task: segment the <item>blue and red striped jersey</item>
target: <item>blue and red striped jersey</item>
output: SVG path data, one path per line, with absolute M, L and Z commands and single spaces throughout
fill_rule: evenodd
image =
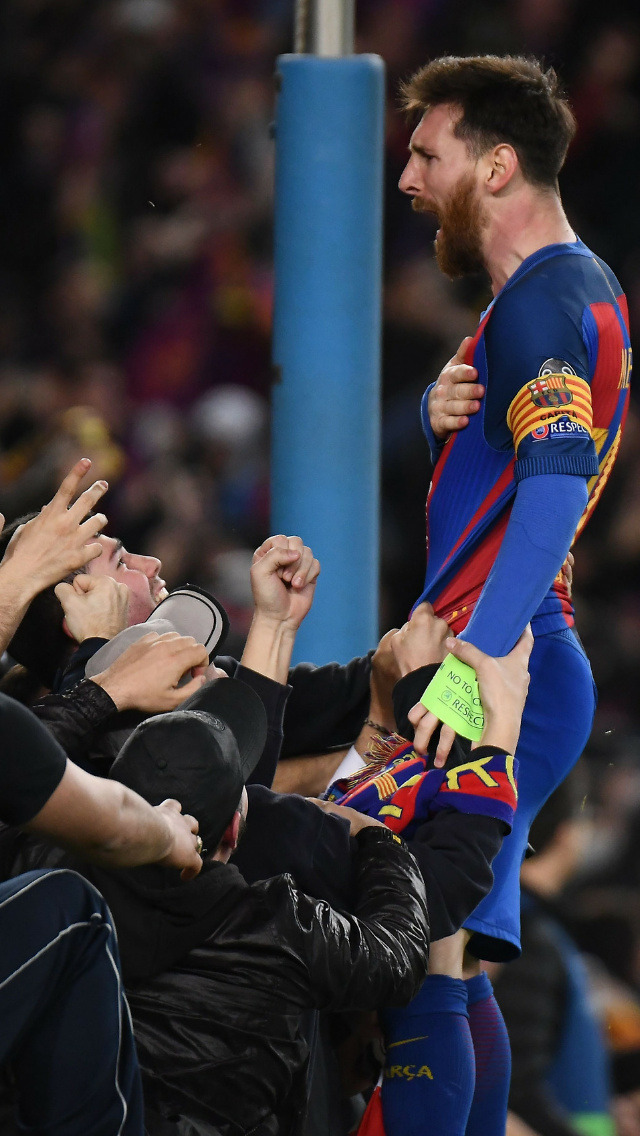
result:
M 483 315 L 465 361 L 475 366 L 486 391 L 479 410 L 464 429 L 452 434 L 438 455 L 427 501 L 427 570 L 422 600 L 428 600 L 457 635 L 466 626 L 503 540 L 518 482 L 538 474 L 568 473 L 588 478 L 589 500 L 576 532 L 577 537 L 596 505 L 615 461 L 628 405 L 631 358 L 627 306 L 622 290 L 612 271 L 579 240 L 574 243 L 546 246 L 527 258 L 499 292 Z M 546 633 L 573 625 L 573 608 L 561 575 L 554 580 L 531 622 L 534 634 Z M 427 392 L 422 403 L 422 423 L 429 438 Z

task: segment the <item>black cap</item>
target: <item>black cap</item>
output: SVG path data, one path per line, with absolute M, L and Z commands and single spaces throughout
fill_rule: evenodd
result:
M 183 810 L 197 817 L 204 846 L 211 852 L 216 849 L 239 803 L 245 782 L 255 767 L 263 751 L 267 733 L 267 717 L 262 701 L 254 691 L 240 680 L 225 678 L 207 683 L 178 710 L 149 718 L 139 725 L 124 745 L 112 767 L 109 775 L 134 790 L 155 806 L 168 798 L 175 798 L 182 804 Z

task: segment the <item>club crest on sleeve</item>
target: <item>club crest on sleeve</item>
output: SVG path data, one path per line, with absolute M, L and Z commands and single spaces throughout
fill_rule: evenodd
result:
M 531 399 L 535 406 L 542 408 L 553 408 L 568 405 L 573 401 L 573 395 L 567 384 L 567 375 L 560 373 L 555 374 L 548 374 L 535 380 L 527 385 L 530 393 Z

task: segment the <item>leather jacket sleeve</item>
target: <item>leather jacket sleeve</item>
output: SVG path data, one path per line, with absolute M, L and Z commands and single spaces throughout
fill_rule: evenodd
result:
M 281 684 L 238 663 L 234 677 L 252 687 L 261 699 L 267 713 L 268 727 L 267 738 L 263 752 L 257 766 L 247 780 L 247 784 L 265 785 L 268 789 L 273 781 L 281 750 L 283 734 L 283 718 L 291 687 Z
M 30 707 L 37 718 L 47 727 L 71 759 L 77 764 L 94 773 L 102 773 L 101 768 L 97 768 L 92 762 L 90 750 L 95 731 L 103 727 L 117 712 L 117 707 L 105 690 L 91 679 L 84 679 L 70 690 L 60 693 L 49 694 Z M 104 757 L 100 753 L 98 760 Z
M 284 877 L 291 889 L 291 900 L 295 909 L 291 926 L 297 930 L 298 950 L 307 967 L 315 1005 L 319 1008 L 346 1009 L 354 1005 L 361 1009 L 375 1009 L 381 1005 L 404 1005 L 415 996 L 427 972 L 429 943 L 429 928 L 424 885 L 416 862 L 404 843 L 385 829 L 367 826 L 355 839 L 355 915 L 342 916 L 326 903 L 315 901 L 295 889 L 289 877 Z

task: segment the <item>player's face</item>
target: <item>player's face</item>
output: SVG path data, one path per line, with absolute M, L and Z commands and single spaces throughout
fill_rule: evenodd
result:
M 160 560 L 154 557 L 126 552 L 120 540 L 100 534 L 97 538 L 103 549 L 102 554 L 87 565 L 85 571 L 92 575 L 106 575 L 121 583 L 125 584 L 130 593 L 129 610 L 129 625 L 145 621 L 155 607 L 167 594 L 165 583 L 159 575 L 162 566 Z
M 454 128 L 460 113 L 447 103 L 426 113 L 410 139 L 410 156 L 399 182 L 399 188 L 411 198 L 414 211 L 434 213 L 439 223 L 435 246 L 439 266 L 448 276 L 455 277 L 477 271 L 483 266 L 482 239 L 484 220 L 477 184 L 477 162 L 470 154 L 465 142 L 454 135 Z

